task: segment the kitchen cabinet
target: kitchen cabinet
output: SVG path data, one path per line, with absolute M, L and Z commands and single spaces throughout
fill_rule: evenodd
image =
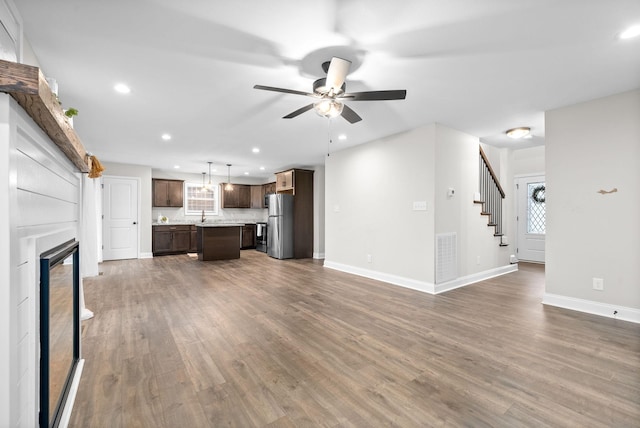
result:
M 152 228 L 152 251 L 154 256 L 158 255 L 169 254 L 187 253 L 191 248 L 191 237 L 192 225 L 154 225 Z
M 256 244 L 256 224 L 245 224 L 242 229 L 242 242 L 241 249 L 255 248 Z
M 202 261 L 240 259 L 240 240 L 242 225 L 219 225 L 197 224 L 197 247 L 198 259 Z
M 190 247 L 189 252 L 194 253 L 198 252 L 197 251 L 197 232 L 196 227 L 195 225 L 191 225 L 190 234 Z
M 220 183 L 220 202 L 221 208 L 251 208 L 251 186 L 247 185 L 233 184 L 233 190 L 225 190 L 226 183 Z
M 251 185 L 250 188 L 251 199 L 250 208 L 264 208 L 264 189 L 263 185 Z
M 267 183 L 263 185 L 264 192 L 265 196 L 267 194 L 271 194 L 276 193 L 276 183 L 274 182 L 270 182 L 272 183 Z
M 183 207 L 183 193 L 184 183 L 182 180 L 152 179 L 153 195 L 153 207 Z
M 276 193 L 293 193 L 294 187 L 294 170 L 289 170 L 277 173 L 276 174 Z

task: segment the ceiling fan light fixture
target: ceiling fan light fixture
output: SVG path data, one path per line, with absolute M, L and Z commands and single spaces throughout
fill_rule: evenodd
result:
M 506 135 L 511 138 L 516 139 L 526 138 L 530 135 L 531 129 L 528 127 L 520 127 L 516 128 L 510 129 L 506 131 Z
M 334 100 L 326 99 L 321 101 L 314 104 L 314 109 L 318 115 L 329 118 L 337 117 L 342 113 L 343 109 L 343 104 Z

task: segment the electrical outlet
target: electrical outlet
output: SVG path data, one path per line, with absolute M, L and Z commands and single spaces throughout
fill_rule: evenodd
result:
M 594 276 L 593 281 L 593 288 L 594 290 L 603 291 L 604 289 L 604 282 L 603 278 L 595 278 Z
M 371 254 L 367 254 L 367 261 L 368 263 L 372 263 L 372 258 Z

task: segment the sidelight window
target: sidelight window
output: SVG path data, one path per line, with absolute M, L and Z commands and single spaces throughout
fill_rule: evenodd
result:
M 528 229 L 528 233 L 545 234 L 546 230 L 545 216 L 546 212 L 545 199 L 545 182 L 541 182 L 537 183 L 528 183 L 528 220 L 527 225 Z

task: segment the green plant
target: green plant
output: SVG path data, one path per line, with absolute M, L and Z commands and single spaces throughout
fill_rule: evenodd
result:
M 65 116 L 72 118 L 72 117 L 77 115 L 78 114 L 78 110 L 74 108 L 69 108 L 64 111 Z

